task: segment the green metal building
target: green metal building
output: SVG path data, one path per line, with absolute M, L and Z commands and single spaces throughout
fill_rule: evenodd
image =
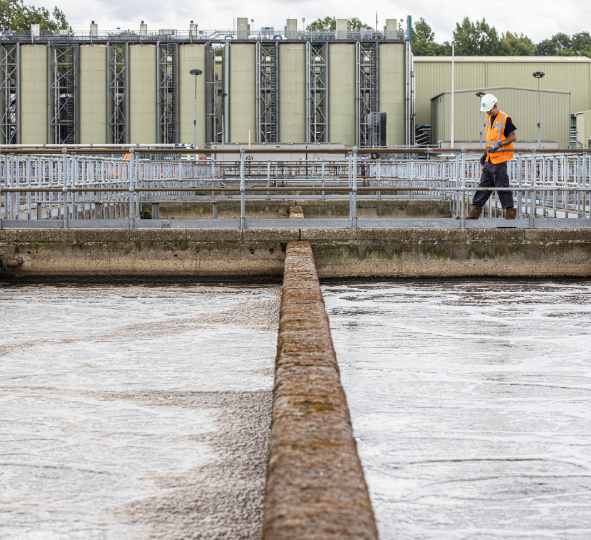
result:
M 571 92 L 571 114 L 584 110 L 591 109 L 591 59 L 584 57 L 561 57 L 455 57 L 455 90 L 462 90 L 509 86 L 523 88 L 537 88 L 537 81 L 532 74 L 538 70 L 546 73 L 540 84 L 541 89 Z M 431 99 L 440 94 L 451 90 L 451 57 L 415 57 L 413 63 L 415 86 L 415 108 L 417 125 L 430 123 L 431 107 Z
M 455 146 L 477 146 L 469 143 L 480 143 L 480 134 L 482 128 L 482 139 L 486 138 L 484 125 L 485 113 L 480 113 L 480 99 L 475 92 L 482 91 L 496 95 L 499 109 L 508 114 L 517 128 L 517 135 L 520 146 L 530 147 L 537 143 L 538 95 L 537 90 L 529 88 L 505 87 L 491 87 L 456 91 L 455 93 Z M 541 116 L 541 141 L 548 143 L 555 142 L 554 147 L 565 148 L 569 146 L 570 128 L 571 96 L 570 92 L 540 90 Z M 431 99 L 432 143 L 437 145 L 444 141 L 448 142 L 451 138 L 451 92 L 444 92 Z

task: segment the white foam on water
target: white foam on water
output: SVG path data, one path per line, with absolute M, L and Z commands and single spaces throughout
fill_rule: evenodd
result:
M 360 454 L 378 522 L 381 539 L 422 539 L 591 538 L 591 298 L 590 282 L 537 282 L 481 280 L 330 285 L 322 287 Z
M 233 526 L 249 538 L 260 521 L 265 466 L 251 467 L 250 477 L 231 444 L 245 444 L 240 437 L 252 439 L 247 430 L 260 432 L 264 444 L 270 420 L 266 404 L 258 418 L 243 420 L 252 404 L 269 401 L 272 387 L 280 288 L 276 287 L 221 287 L 199 285 L 191 286 L 48 286 L 2 287 L 0 294 L 0 539 L 63 540 L 121 538 L 227 537 Z M 226 494 L 227 490 L 245 493 L 243 508 Z M 264 460 L 260 448 L 245 449 L 244 456 L 257 452 L 257 463 Z

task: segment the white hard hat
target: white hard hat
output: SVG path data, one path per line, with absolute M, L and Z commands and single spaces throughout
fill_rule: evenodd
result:
M 484 94 L 486 95 L 482 96 L 481 102 L 481 106 L 480 111 L 483 112 L 489 112 L 495 106 L 497 102 L 497 98 L 494 95 L 490 94 Z

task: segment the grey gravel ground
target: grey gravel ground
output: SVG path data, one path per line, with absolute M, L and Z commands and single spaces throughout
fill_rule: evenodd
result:
M 219 287 L 204 286 L 158 287 L 137 286 L 113 287 L 4 286 L 0 295 L 0 539 L 26 540 L 231 538 L 248 539 L 260 538 L 280 287 Z

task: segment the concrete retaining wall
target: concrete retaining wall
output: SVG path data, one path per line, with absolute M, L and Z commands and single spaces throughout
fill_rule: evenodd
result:
M 349 200 L 305 200 L 295 198 L 291 200 L 273 201 L 262 200 L 246 201 L 246 219 L 266 219 L 289 218 L 289 207 L 299 206 L 303 209 L 305 216 L 309 218 L 346 218 L 349 214 Z M 357 209 L 357 215 L 361 218 L 383 217 L 396 218 L 428 217 L 439 218 L 451 218 L 450 202 L 443 200 L 415 199 L 416 200 L 389 199 L 380 201 L 358 200 Z M 213 219 L 213 205 L 209 200 L 189 203 L 160 203 L 160 219 Z M 224 200 L 217 203 L 218 219 L 240 219 L 240 200 Z M 143 211 L 151 212 L 151 204 L 143 204 Z
M 332 342 L 328 319 L 315 269 L 311 246 L 308 242 L 288 243 L 281 304 L 268 469 L 263 536 L 264 540 L 323 539 L 377 539 L 377 529 L 360 461 L 358 457 L 345 395 L 341 385 L 337 361 Z
M 591 229 L 301 229 L 295 227 L 287 229 L 248 229 L 184 230 L 180 229 L 130 230 L 0 230 L 0 251 L 9 256 L 20 255 L 25 263 L 0 274 L 18 276 L 183 276 L 217 278 L 282 277 L 287 242 L 305 240 L 311 242 L 320 278 L 381 277 L 449 277 L 486 276 L 518 277 L 533 276 L 591 276 Z

